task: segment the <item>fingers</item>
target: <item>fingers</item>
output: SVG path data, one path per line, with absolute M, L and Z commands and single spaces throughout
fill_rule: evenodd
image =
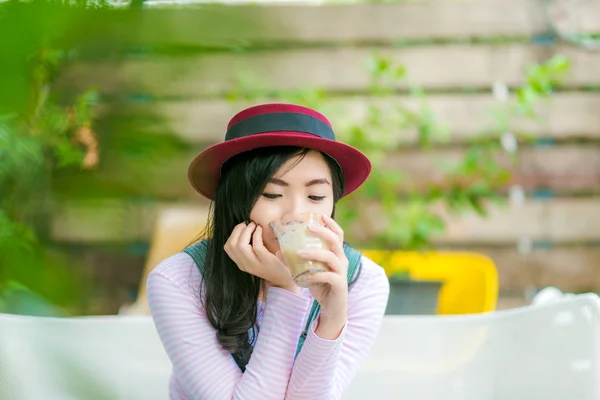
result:
M 343 243 L 344 239 L 344 231 L 334 219 L 324 214 L 323 213 L 322 218 L 322 219 L 326 227 L 328 228 L 337 235 L 342 243 Z
M 264 245 L 263 238 L 263 226 L 257 225 L 256 229 L 252 237 L 252 247 L 256 256 L 260 262 L 265 263 L 271 263 L 276 259 L 284 265 L 286 265 L 281 252 L 277 252 L 274 256 Z
M 241 234 L 247 226 L 246 223 L 241 223 L 237 225 L 236 225 L 229 237 L 226 243 L 227 244 L 228 242 L 230 246 L 236 245 L 238 242 Z
M 304 259 L 319 262 L 328 265 L 332 272 L 338 274 L 345 273 L 346 266 L 342 264 L 340 259 L 332 252 L 327 250 L 321 249 L 306 249 L 298 252 L 299 256 Z
M 333 272 L 316 272 L 314 273 L 307 274 L 305 278 L 309 285 L 328 284 L 335 287 L 341 279 L 340 275 Z
M 264 245 L 262 236 L 263 232 L 262 226 L 258 225 L 256 228 L 252 237 L 252 246 L 254 251 L 259 258 L 264 260 L 264 258 L 271 254 Z
M 237 245 L 241 247 L 250 245 L 250 240 L 252 236 L 252 235 L 256 228 L 256 224 L 254 222 L 250 222 L 243 230 L 240 235 L 238 240 Z
M 225 244 L 224 249 L 229 256 L 238 266 L 243 272 L 252 267 L 250 266 L 258 260 L 250 244 L 250 240 L 257 224 L 251 223 L 246 225 L 246 223 L 241 223 L 236 226 Z
M 252 245 L 255 251 L 260 248 L 265 246 L 263 244 L 262 233 L 262 227 L 259 225 L 257 225 L 252 235 Z
M 340 239 L 339 235 L 334 232 L 326 227 L 322 226 L 314 225 L 309 225 L 309 229 L 317 236 L 327 243 L 329 249 L 340 258 L 344 255 L 343 247 L 343 243 Z
M 263 239 L 263 228 L 252 221 L 248 226 L 244 223 L 237 225 L 233 230 L 224 247 L 227 254 L 240 270 L 265 280 L 274 286 L 299 289 L 294 283 L 289 269 L 282 260 L 281 255 L 277 256 L 271 254 L 264 244 Z

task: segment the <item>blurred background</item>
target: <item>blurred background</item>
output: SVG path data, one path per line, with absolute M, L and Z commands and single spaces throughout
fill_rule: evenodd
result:
M 248 105 L 269 101 L 293 102 L 317 108 L 330 118 L 339 138 L 369 154 L 374 164 L 373 175 L 363 187 L 340 204 L 338 219 L 347 232 L 347 240 L 357 248 L 416 255 L 450 251 L 483 254 L 491 259 L 497 272 L 497 309 L 527 305 L 538 290 L 550 286 L 572 293 L 600 292 L 600 30 L 600 0 L 474 0 L 271 2 L 206 3 L 133 0 L 129 2 L 0 1 L 0 311 L 19 314 L 60 315 L 115 314 L 138 299 L 148 269 L 161 260 L 150 257 L 159 240 L 170 240 L 159 235 L 161 216 L 180 209 L 203 220 L 208 204 L 187 185 L 187 164 L 197 152 L 223 139 L 229 117 Z M 390 276 L 417 279 L 402 262 L 382 261 Z M 197 235 L 176 228 L 181 249 Z

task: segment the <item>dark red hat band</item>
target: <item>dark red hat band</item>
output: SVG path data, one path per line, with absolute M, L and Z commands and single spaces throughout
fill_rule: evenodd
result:
M 299 132 L 312 134 L 324 139 L 335 140 L 335 135 L 331 127 L 319 119 L 309 115 L 291 112 L 278 112 L 280 113 L 259 114 L 242 120 L 230 127 L 225 136 L 226 141 L 261 133 L 283 131 Z

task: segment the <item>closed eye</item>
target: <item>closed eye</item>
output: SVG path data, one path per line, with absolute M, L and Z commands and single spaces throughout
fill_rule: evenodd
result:
M 320 201 L 324 200 L 326 196 L 309 196 L 309 200 L 310 199 L 314 201 Z
M 275 199 L 279 197 L 283 197 L 279 194 L 265 193 L 263 193 L 262 196 L 269 199 Z

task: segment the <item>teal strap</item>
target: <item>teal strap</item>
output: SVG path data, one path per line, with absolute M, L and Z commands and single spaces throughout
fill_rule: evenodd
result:
M 184 252 L 191 256 L 202 275 L 205 260 L 208 244 L 207 239 L 185 248 Z M 344 251 L 349 263 L 347 277 L 349 283 L 353 280 L 360 265 L 362 257 L 362 254 L 358 251 L 345 244 L 344 245 Z M 320 304 L 314 300 L 304 329 L 299 339 L 296 354 L 297 357 L 305 341 L 312 322 L 316 319 L 321 309 Z
M 204 269 L 204 264 L 206 256 L 208 244 L 208 240 L 203 240 L 200 242 L 189 246 L 183 250 L 186 253 L 191 256 L 198 268 L 202 276 Z

